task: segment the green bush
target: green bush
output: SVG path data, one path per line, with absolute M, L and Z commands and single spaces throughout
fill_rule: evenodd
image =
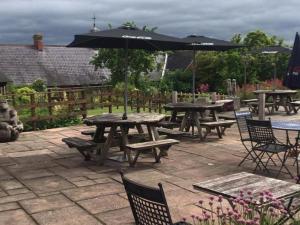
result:
M 20 88 L 17 88 L 15 92 L 17 96 L 17 101 L 18 99 L 19 103 L 26 104 L 30 102 L 30 94 L 35 94 L 36 92 L 35 90 L 29 87 L 24 87 Z
M 42 92 L 46 91 L 46 86 L 45 81 L 41 79 L 38 79 L 34 81 L 31 86 L 32 88 L 33 89 L 38 92 Z

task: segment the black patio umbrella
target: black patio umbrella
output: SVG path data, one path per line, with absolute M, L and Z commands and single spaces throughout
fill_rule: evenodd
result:
M 294 43 L 288 66 L 287 73 L 284 80 L 284 85 L 289 88 L 294 89 L 299 89 L 300 87 L 300 44 L 300 40 L 298 32 L 296 34 Z
M 124 107 L 124 114 L 123 119 L 127 119 L 127 111 L 128 91 L 127 87 L 128 79 L 128 49 L 142 49 L 151 51 L 172 50 L 179 50 L 184 48 L 187 43 L 181 39 L 165 35 L 160 34 L 150 31 L 142 30 L 135 27 L 129 26 L 121 26 L 121 27 L 114 29 L 105 30 L 97 32 L 93 32 L 79 35 L 75 35 L 75 40 L 67 47 L 104 48 L 120 48 L 125 49 L 125 63 L 124 67 L 125 73 L 125 84 Z
M 268 46 L 255 50 L 255 53 L 264 54 L 271 54 L 275 55 L 274 67 L 273 80 L 273 90 L 277 89 L 276 88 L 275 86 L 275 82 L 277 75 L 277 66 L 276 68 L 277 58 L 278 54 L 289 54 L 291 53 L 291 49 L 281 46 Z
M 193 50 L 193 82 L 192 86 L 193 103 L 195 100 L 195 58 L 196 52 L 197 50 L 208 51 L 224 51 L 236 48 L 243 47 L 242 45 L 238 45 L 227 41 L 207 37 L 203 36 L 191 35 L 184 38 L 182 40 L 189 43 L 186 47 L 185 50 Z

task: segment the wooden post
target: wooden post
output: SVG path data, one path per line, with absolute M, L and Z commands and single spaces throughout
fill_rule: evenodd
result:
M 152 110 L 152 93 L 149 97 L 148 102 L 148 111 L 151 112 Z
M 136 104 L 137 109 L 137 113 L 140 113 L 140 91 L 137 91 L 136 94 L 136 103 L 137 105 Z
M 36 130 L 36 118 L 37 120 L 36 116 L 36 113 L 35 108 L 36 110 L 35 99 L 35 94 L 33 93 L 31 94 L 30 95 L 30 102 L 31 114 L 31 118 L 33 121 L 33 130 Z
M 265 120 L 265 93 L 259 93 L 258 100 L 259 98 L 259 104 L 258 108 L 259 114 L 258 113 L 259 120 Z
M 103 109 L 103 91 L 100 91 L 100 108 Z
M 172 91 L 172 103 L 177 103 L 178 99 L 178 92 L 176 91 Z
M 112 99 L 111 92 L 110 92 L 108 97 L 109 103 L 109 107 L 108 105 L 109 109 L 109 113 L 112 113 Z
M 161 100 L 161 95 L 159 92 L 158 98 L 159 102 L 158 103 L 158 109 L 159 113 L 162 113 L 162 106 L 161 102 L 162 98 Z
M 87 116 L 87 97 L 85 91 L 85 90 L 84 88 L 81 92 L 81 98 L 83 101 L 82 105 L 81 106 L 82 116 L 84 120 Z
M 52 101 L 51 89 L 48 89 L 47 93 L 48 105 L 48 111 L 50 118 L 51 116 L 50 121 L 52 121 L 53 110 Z
M 145 99 L 145 94 L 143 91 L 142 96 L 143 111 L 145 112 L 146 108 L 146 99 L 145 101 L 146 97 Z

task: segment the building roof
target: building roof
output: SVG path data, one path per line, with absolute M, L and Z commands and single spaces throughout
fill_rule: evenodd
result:
M 40 79 L 44 80 L 48 86 L 69 86 L 92 85 L 99 85 L 109 78 L 111 72 L 107 69 L 102 69 L 94 70 L 94 66 L 89 64 L 92 57 L 95 53 L 95 51 L 91 49 L 81 48 L 68 48 L 64 46 L 60 46 L 48 45 L 44 46 L 43 51 L 39 51 L 31 45 L 0 45 L 0 82 L 11 82 L 16 85 L 32 84 L 35 80 Z
M 193 57 L 193 52 L 191 51 L 175 51 L 174 53 L 168 56 L 167 65 L 166 64 L 166 69 L 171 71 L 179 69 L 183 69 L 184 70 L 192 63 Z

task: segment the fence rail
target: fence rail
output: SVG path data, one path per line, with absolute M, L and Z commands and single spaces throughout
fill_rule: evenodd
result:
M 30 124 L 34 131 L 37 127 L 37 123 L 41 121 L 53 121 L 57 119 L 70 118 L 81 116 L 84 118 L 88 115 L 88 110 L 99 108 L 106 112 L 112 113 L 114 110 L 124 106 L 123 102 L 124 96 L 122 92 L 114 92 L 111 88 L 105 87 L 89 87 L 87 88 L 65 89 L 49 89 L 45 92 L 39 92 L 19 95 L 15 94 L 0 95 L 0 99 L 7 99 L 10 105 L 12 105 L 18 112 L 22 121 Z M 129 99 L 128 105 L 132 111 L 140 112 L 143 111 L 164 113 L 163 105 L 172 102 L 172 93 L 165 93 L 149 94 L 139 91 L 134 91 L 129 93 L 128 99 Z M 189 93 L 178 93 L 178 102 L 191 101 L 193 95 Z M 196 94 L 196 98 L 199 98 L 201 95 Z M 219 96 L 219 100 L 225 97 L 223 96 Z

